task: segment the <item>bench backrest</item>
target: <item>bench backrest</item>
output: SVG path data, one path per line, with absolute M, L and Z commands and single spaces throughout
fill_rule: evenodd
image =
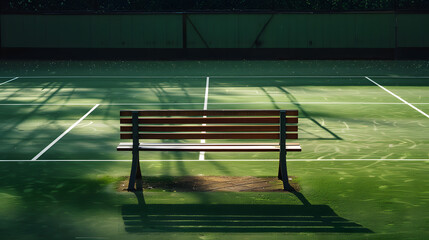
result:
M 139 111 L 120 111 L 120 120 L 120 139 L 126 139 L 214 139 L 298 139 L 298 110 L 141 110 Z

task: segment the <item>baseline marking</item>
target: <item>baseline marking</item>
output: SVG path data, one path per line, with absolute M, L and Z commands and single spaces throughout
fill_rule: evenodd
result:
M 401 103 L 395 102 L 396 103 L 386 102 L 378 102 L 380 103 L 374 102 L 274 102 L 280 104 L 303 104 L 326 105 L 400 105 L 405 103 Z M 95 103 L 66 103 L 60 104 L 38 103 L 4 103 L 0 105 L 1 106 L 42 106 L 40 105 L 47 106 L 93 106 Z M 174 105 L 201 105 L 201 103 L 108 103 L 104 104 L 102 103 L 98 105 L 105 106 L 125 106 L 132 105 L 151 106 Z M 209 105 L 241 105 L 246 104 L 244 105 L 267 104 L 273 104 L 273 102 L 252 102 L 238 103 L 206 103 Z M 425 105 L 429 104 L 429 103 L 410 103 L 416 105 Z
M 88 76 L 83 75 L 67 76 L 62 75 L 64 76 L 59 75 L 55 76 L 51 75 L 53 76 L 21 76 L 21 78 L 33 79 L 46 78 L 67 78 L 69 79 L 76 78 L 118 78 L 131 79 L 150 78 L 167 79 L 188 78 L 194 78 L 198 79 L 206 76 L 200 76 L 196 75 L 192 76 L 185 76 L 187 75 L 177 76 L 179 75 L 171 76 L 162 75 L 157 76 L 153 76 L 125 75 L 86 75 Z
M 365 77 L 365 78 L 381 88 L 395 97 L 409 106 L 420 113 L 428 118 L 429 118 L 429 115 L 424 112 L 413 105 L 409 103 L 397 95 L 390 91 L 368 77 Z
M 48 76 L 20 76 L 20 78 L 200 78 L 206 76 L 200 75 L 196 75 L 188 76 L 184 75 L 180 76 L 174 75 L 176 76 L 157 76 L 121 75 L 111 76 L 113 75 L 77 75 L 73 76 L 59 75 L 54 76 L 50 75 Z M 264 75 L 221 75 L 217 76 L 212 76 L 212 78 L 313 78 L 311 77 L 320 78 L 361 78 L 365 76 L 361 75 L 275 75 L 277 76 L 271 75 L 270 76 Z M 372 77 L 379 78 L 423 78 L 421 79 L 429 78 L 429 76 L 403 76 L 381 75 L 372 76 Z M 11 78 L 6 76 L 5 76 L 0 78 Z
M 91 109 L 83 116 L 71 126 L 59 136 L 52 142 L 39 153 L 34 157 L 30 160 L 32 161 L 36 161 L 42 155 L 47 151 L 56 143 L 69 132 L 75 127 L 83 120 L 93 111 L 100 105 L 98 104 L 97 104 Z
M 15 77 L 11 79 L 4 82 L 0 83 L 0 85 L 3 85 L 7 83 L 15 80 L 19 78 L 20 77 Z
M 429 161 L 429 159 L 289 159 L 286 161 L 297 162 L 320 162 L 343 161 L 347 162 L 358 161 L 393 161 L 400 162 L 415 161 L 419 162 L 424 161 L 424 162 Z M 31 160 L 0 160 L 0 164 L 2 162 L 130 162 L 133 160 L 81 160 L 75 159 L 69 160 L 61 159 L 45 160 L 39 160 L 35 161 Z M 278 159 L 257 159 L 259 160 L 251 159 L 221 159 L 217 160 L 206 160 L 203 162 L 278 162 Z M 195 160 L 143 160 L 146 162 L 201 162 L 203 161 L 193 159 Z
M 203 110 L 207 110 L 208 100 L 209 84 L 209 77 L 207 77 L 206 80 L 205 98 L 204 103 Z M 202 150 L 199 154 L 199 160 L 205 160 L 205 152 L 203 151 Z M 206 142 L 205 139 L 201 139 L 201 143 L 205 143 Z M 206 124 L 202 124 L 202 126 L 206 126 Z M 205 133 L 204 131 L 201 133 Z M 205 117 L 207 116 L 202 116 Z

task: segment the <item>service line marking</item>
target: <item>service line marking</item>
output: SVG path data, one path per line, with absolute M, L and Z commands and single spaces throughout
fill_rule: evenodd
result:
M 362 161 L 384 161 L 405 162 L 415 161 L 418 162 L 425 162 L 429 161 L 429 159 L 288 159 L 287 162 L 324 162 L 341 161 L 345 162 Z M 163 160 L 140 160 L 146 162 L 278 162 L 278 159 L 256 159 L 258 160 L 252 159 L 213 159 L 202 161 L 193 159 L 189 159 L 179 160 L 180 159 L 173 160 L 165 159 Z M 39 160 L 35 161 L 31 160 L 0 160 L 0 164 L 2 162 L 130 162 L 133 160 L 98 160 L 90 159 L 86 160 L 72 159 L 69 160 L 65 159 L 55 159 L 49 160 L 45 159 L 43 160 Z
M 11 79 L 4 82 L 0 83 L 0 85 L 3 85 L 7 83 L 15 80 L 19 78 L 20 77 L 15 77 Z
M 387 92 L 395 97 L 409 106 L 420 113 L 428 118 L 429 118 L 429 115 L 424 112 L 400 97 L 387 89 L 371 79 L 372 78 L 366 77 L 365 78 L 373 83 Z
M 52 142 L 40 152 L 34 157 L 30 160 L 32 161 L 36 161 L 42 155 L 47 151 L 63 137 L 75 127 L 83 120 L 93 111 L 100 105 L 98 104 L 97 104 L 91 109 L 83 116 L 71 126 L 59 136 Z
M 206 77 L 206 81 L 205 98 L 204 103 L 203 110 L 207 110 L 208 102 L 209 83 L 209 77 Z M 205 160 L 205 152 L 203 151 L 202 150 L 199 154 L 199 160 Z M 201 139 L 201 143 L 205 143 L 206 142 L 205 139 Z M 206 124 L 201 124 L 204 126 L 206 126 Z M 205 133 L 205 131 L 201 132 L 204 133 Z M 206 117 L 208 116 L 204 116 L 202 117 Z

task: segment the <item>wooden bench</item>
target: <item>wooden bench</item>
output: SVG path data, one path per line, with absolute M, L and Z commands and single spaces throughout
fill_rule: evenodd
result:
M 132 139 L 132 142 L 123 142 L 117 147 L 117 151 L 132 151 L 132 164 L 128 191 L 142 190 L 139 151 L 172 151 L 237 152 L 279 152 L 279 161 L 278 178 L 283 181 L 284 190 L 293 190 L 289 183 L 286 161 L 286 153 L 292 151 L 302 151 L 299 143 L 286 143 L 286 139 L 298 139 L 298 110 L 292 110 L 142 110 L 140 111 L 120 111 L 120 139 Z M 247 142 L 221 143 L 172 143 L 166 142 L 158 143 L 140 142 L 140 139 L 159 139 L 163 140 L 182 139 L 220 139 L 229 140 L 233 139 L 248 140 Z M 277 140 L 274 142 L 255 143 L 248 141 L 255 139 L 268 140 Z

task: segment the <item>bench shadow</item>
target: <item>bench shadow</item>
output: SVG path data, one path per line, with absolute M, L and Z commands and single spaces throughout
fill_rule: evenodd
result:
M 127 204 L 122 206 L 122 215 L 126 231 L 130 233 L 155 232 L 232 232 L 243 233 L 266 232 L 303 232 L 352 233 L 373 233 L 372 231 L 360 225 L 339 216 L 328 205 L 311 205 L 307 199 L 299 192 L 292 193 L 301 201 L 303 205 L 263 205 L 241 204 L 146 204 L 142 190 L 134 193 L 138 199 L 138 204 Z

